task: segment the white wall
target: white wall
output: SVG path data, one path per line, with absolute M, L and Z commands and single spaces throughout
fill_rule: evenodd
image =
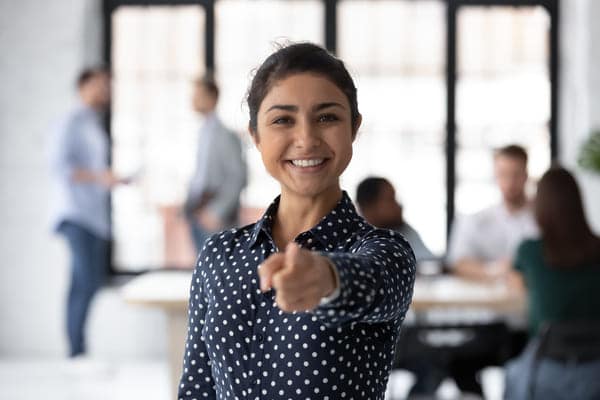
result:
M 63 335 L 64 307 L 68 276 L 68 254 L 63 242 L 49 232 L 47 202 L 50 186 L 47 178 L 45 145 L 48 127 L 74 103 L 74 78 L 83 66 L 99 63 L 102 58 L 101 34 L 102 18 L 100 0 L 55 0 L 51 2 L 32 0 L 0 1 L 0 82 L 0 334 L 0 356 L 57 356 L 67 353 Z M 95 333 L 90 338 L 90 351 L 108 356 L 123 357 L 139 355 L 155 356 L 165 354 L 164 319 L 155 311 L 131 307 L 123 304 L 115 288 L 103 291 L 93 309 L 89 329 Z
M 48 232 L 46 203 L 49 187 L 44 156 L 45 132 L 55 118 L 67 110 L 73 101 L 73 80 L 80 68 L 101 59 L 101 13 L 99 0 L 54 0 L 50 2 L 20 0 L 0 2 L 0 81 L 0 348 L 0 356 L 58 356 L 66 352 L 62 329 L 64 297 L 67 283 L 67 253 L 63 243 Z M 600 127 L 600 42 L 600 2 L 593 0 L 563 0 L 561 77 L 563 76 L 560 123 L 561 157 L 566 165 L 574 166 L 578 148 L 593 126 Z M 159 356 L 165 354 L 165 321 L 156 311 L 124 305 L 115 289 L 102 292 L 95 304 L 90 321 L 92 353 L 113 357 L 142 356 Z M 600 177 L 579 172 L 589 215 L 596 230 L 600 232 Z
M 594 230 L 600 233 L 600 175 L 581 170 L 577 165 L 577 158 L 582 144 L 593 129 L 600 129 L 600 75 L 599 71 L 600 59 L 600 27 L 597 22 L 600 17 L 600 2 L 593 0 L 563 0 L 561 10 L 561 54 L 560 63 L 561 87 L 559 125 L 561 153 L 560 157 L 563 164 L 574 171 L 580 184 L 588 217 Z

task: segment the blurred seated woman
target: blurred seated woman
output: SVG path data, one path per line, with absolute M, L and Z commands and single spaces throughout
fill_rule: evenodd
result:
M 539 181 L 535 203 L 535 216 L 541 232 L 541 239 L 523 241 L 517 251 L 514 264 L 515 274 L 526 286 L 529 306 L 530 343 L 519 357 L 509 362 L 506 367 L 506 399 L 530 399 L 528 391 L 532 365 L 539 342 L 540 327 L 546 322 L 591 321 L 600 320 L 600 239 L 592 232 L 585 218 L 580 192 L 574 177 L 565 169 L 557 167 L 547 171 Z M 543 358 L 537 368 L 535 384 L 535 399 L 600 399 L 600 361 L 592 361 L 576 365 Z

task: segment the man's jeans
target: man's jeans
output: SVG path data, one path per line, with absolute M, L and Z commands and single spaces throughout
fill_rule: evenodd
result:
M 85 352 L 84 330 L 90 304 L 95 293 L 103 284 L 107 274 L 108 248 L 108 242 L 92 233 L 78 224 L 70 222 L 63 222 L 58 231 L 65 236 L 71 255 L 71 279 L 67 303 L 67 331 L 70 349 L 70 356 L 75 356 Z

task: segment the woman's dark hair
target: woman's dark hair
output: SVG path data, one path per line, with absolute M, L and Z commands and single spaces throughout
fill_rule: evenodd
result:
M 580 266 L 588 262 L 600 262 L 600 238 L 594 235 L 586 221 L 580 191 L 575 179 L 566 169 L 557 166 L 550 169 L 543 175 L 538 184 L 535 206 L 535 216 L 541 231 L 545 259 L 551 266 L 570 267 Z
M 385 178 L 377 177 L 368 177 L 359 183 L 356 193 L 356 200 L 360 208 L 364 209 L 368 207 L 373 204 L 377 200 L 381 193 L 381 190 L 385 184 L 390 184 Z
M 252 132 L 256 133 L 257 127 L 257 114 L 261 103 L 272 87 L 274 83 L 296 73 L 314 73 L 324 76 L 339 88 L 346 96 L 350 105 L 352 127 L 356 128 L 360 115 L 358 109 L 356 88 L 352 79 L 343 62 L 321 47 L 310 43 L 297 43 L 282 47 L 268 57 L 257 70 L 253 78 L 248 92 L 247 99 L 249 110 L 249 126 Z

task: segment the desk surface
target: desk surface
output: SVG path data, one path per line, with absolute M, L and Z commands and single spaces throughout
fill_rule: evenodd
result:
M 454 276 L 444 275 L 435 276 L 418 276 L 415 285 L 414 294 L 411 308 L 417 312 L 443 308 L 482 308 L 498 312 L 524 312 L 526 303 L 524 295 L 512 292 L 503 284 L 485 284 L 468 281 Z M 160 271 L 147 273 L 133 279 L 123 287 L 122 292 L 126 301 L 135 304 L 162 307 L 187 309 L 192 271 Z
M 411 308 L 416 311 L 426 311 L 433 308 L 482 308 L 497 312 L 524 312 L 526 305 L 525 295 L 509 289 L 506 284 L 502 283 L 487 284 L 470 281 L 452 275 L 443 275 L 439 276 L 417 276 Z
M 177 271 L 165 271 L 149 272 L 134 278 L 122 288 L 122 293 L 125 300 L 129 303 L 167 308 L 183 308 L 187 309 L 192 272 L 188 270 Z

